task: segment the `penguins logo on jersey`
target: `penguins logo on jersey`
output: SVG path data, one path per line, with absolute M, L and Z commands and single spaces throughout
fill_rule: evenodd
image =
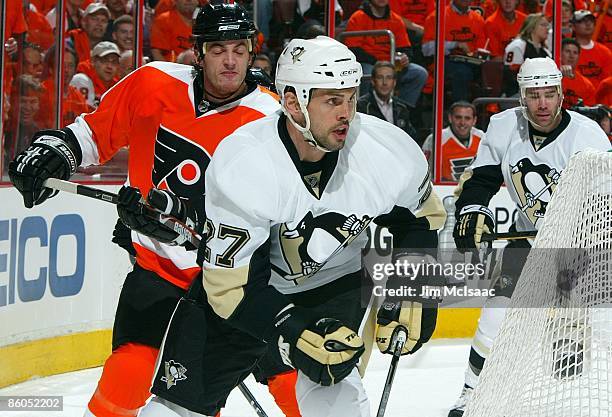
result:
M 178 196 L 190 198 L 196 193 L 201 193 L 204 188 L 204 173 L 209 163 L 211 158 L 204 148 L 197 144 L 160 125 L 158 131 L 155 145 L 154 164 L 152 176 L 153 183 L 157 188 L 168 189 Z
M 521 209 L 535 226 L 539 219 L 543 218 L 548 204 L 559 180 L 560 174 L 556 169 L 552 168 L 545 164 L 534 165 L 529 159 L 523 158 L 513 166 L 511 164 L 512 182 L 515 190 L 521 202 Z
M 164 371 L 165 375 L 161 377 L 161 381 L 166 383 L 167 390 L 174 386 L 179 381 L 187 379 L 186 372 L 187 371 L 185 367 L 179 363 L 173 360 L 169 360 L 164 362 Z
M 311 276 L 323 267 L 325 263 L 353 241 L 368 226 L 373 218 L 364 216 L 360 219 L 354 214 L 347 216 L 334 212 L 329 212 L 315 217 L 312 212 L 308 212 L 297 224 L 295 228 L 291 228 L 284 224 L 279 228 L 279 239 L 284 259 L 291 271 L 284 279 L 295 280 Z

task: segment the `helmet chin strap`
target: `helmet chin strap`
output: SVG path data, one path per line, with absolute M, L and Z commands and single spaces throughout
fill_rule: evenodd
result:
M 332 150 L 326 148 L 317 141 L 312 134 L 310 130 L 310 120 L 308 111 L 305 105 L 301 102 L 299 102 L 300 108 L 305 118 L 306 127 L 303 127 L 296 122 L 291 115 L 283 105 L 282 110 L 293 125 L 303 136 L 305 141 L 310 145 L 323 152 L 332 152 Z

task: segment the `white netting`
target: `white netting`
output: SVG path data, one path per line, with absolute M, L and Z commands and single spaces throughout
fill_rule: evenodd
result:
M 481 374 L 480 381 L 464 417 L 583 417 L 612 417 L 612 154 L 588 150 L 572 157 L 548 206 L 543 224 L 539 231 L 532 250 L 519 280 L 498 337 Z

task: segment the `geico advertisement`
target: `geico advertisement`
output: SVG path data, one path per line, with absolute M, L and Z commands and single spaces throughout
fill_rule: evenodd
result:
M 125 265 L 127 256 L 117 251 L 111 241 L 112 233 L 117 216 L 115 209 L 112 205 L 78 196 L 62 193 L 31 209 L 24 208 L 21 197 L 13 188 L 1 188 L 0 199 L 3 203 L 0 213 L 0 321 L 0 346 L 34 338 L 47 337 L 67 332 L 86 330 L 92 326 L 104 323 L 107 328 L 112 322 L 119 287 L 125 276 Z

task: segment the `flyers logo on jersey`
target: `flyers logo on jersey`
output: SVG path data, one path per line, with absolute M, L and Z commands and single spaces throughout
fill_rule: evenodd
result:
M 354 213 L 348 216 L 334 212 L 329 212 L 315 217 L 312 212 L 308 212 L 297 224 L 293 229 L 284 223 L 279 229 L 279 240 L 284 260 L 291 270 L 284 278 L 288 280 L 295 280 L 298 285 L 301 279 L 314 275 L 318 271 L 331 259 L 351 243 L 368 226 L 372 218 L 364 215 L 360 220 Z
M 559 180 L 561 174 L 556 169 L 552 168 L 545 164 L 534 165 L 529 159 L 525 158 L 517 162 L 517 164 L 511 167 L 513 186 L 521 202 L 520 210 L 524 212 L 534 225 L 544 216 L 548 204 Z
M 165 188 L 182 197 L 190 198 L 203 193 L 204 189 L 204 173 L 211 159 L 205 149 L 196 143 L 160 125 L 156 140 L 152 178 L 154 185 L 158 188 Z

